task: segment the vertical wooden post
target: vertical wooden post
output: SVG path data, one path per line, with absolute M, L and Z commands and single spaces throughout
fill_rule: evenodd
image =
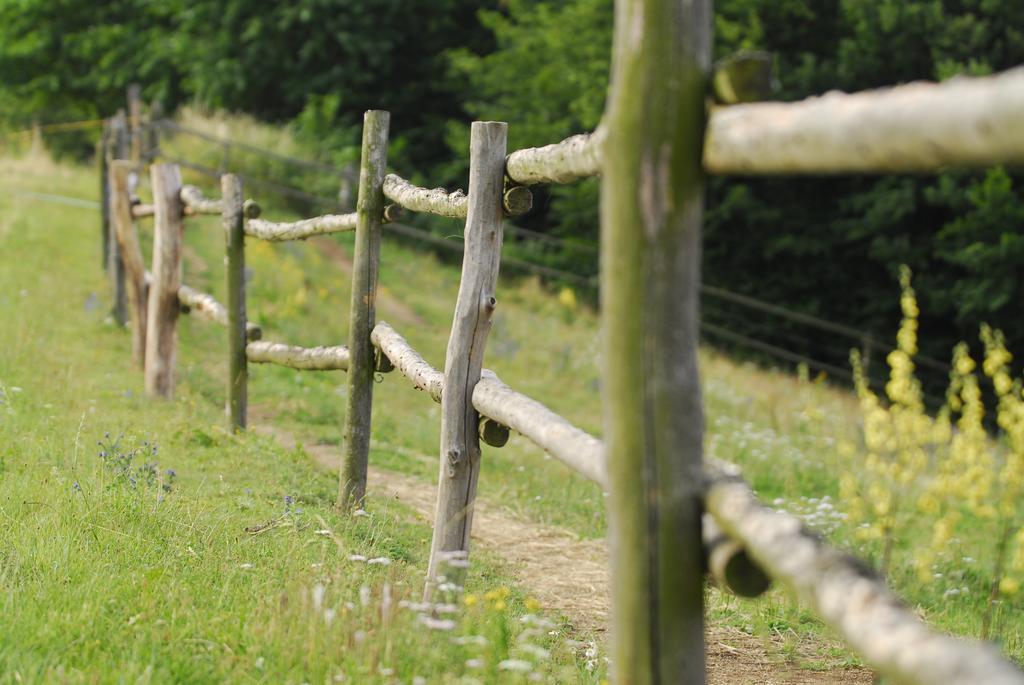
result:
M 605 431 L 609 476 L 609 530 L 612 577 L 612 681 L 620 683 L 704 683 L 705 673 L 702 594 L 701 505 L 703 416 L 697 362 L 699 323 L 698 298 L 703 196 L 702 153 L 706 84 L 710 59 L 711 1 L 707 0 L 617 0 L 611 85 L 606 116 L 608 135 L 604 148 L 601 207 L 602 354 L 605 380 Z
M 122 326 L 126 324 L 128 320 L 124 265 L 112 220 L 109 225 L 108 244 L 110 248 L 108 252 L 108 274 L 111 280 L 113 301 L 111 313 L 116 323 Z M 127 159 L 126 117 L 123 108 L 117 112 L 111 123 L 111 140 L 108 149 L 110 156 L 107 161 L 109 166 L 110 162 L 115 159 Z M 112 193 L 112 189 L 108 187 L 108 194 Z
M 502 122 L 473 122 L 471 131 L 468 211 L 464 239 L 464 257 L 459 291 L 445 361 L 445 389 L 442 395 L 442 417 L 438 495 L 426 592 L 429 598 L 440 575 L 454 575 L 442 565 L 447 553 L 468 550 L 474 503 L 481 456 L 478 428 L 479 417 L 471 402 L 473 390 L 480 377 L 485 347 L 496 302 L 495 296 L 503 237 L 502 204 L 508 126 Z
M 97 144 L 96 160 L 100 189 L 101 229 L 102 265 L 104 271 L 108 270 L 110 262 L 110 208 L 108 159 L 111 134 L 110 121 L 106 120 L 103 125 L 100 139 Z
M 244 236 L 243 196 L 241 180 L 235 174 L 226 174 L 221 177 L 223 204 L 222 219 L 226 242 L 226 263 L 228 330 L 228 409 L 232 430 L 243 430 L 246 426 L 247 400 L 246 313 Z
M 130 161 L 116 160 L 110 163 L 111 208 L 114 230 L 125 270 L 127 285 L 128 306 L 132 335 L 132 359 L 140 368 L 144 368 L 146 344 L 145 340 L 147 321 L 147 291 L 145 281 L 145 268 L 132 214 L 129 193 L 129 175 L 132 169 Z
M 141 130 L 142 124 L 142 111 L 141 86 L 137 83 L 132 83 L 127 90 L 127 97 L 129 120 L 130 159 L 137 170 L 141 162 L 142 142 Z
M 143 158 L 147 160 L 155 160 L 159 155 L 159 145 L 160 137 L 159 126 L 163 116 L 163 107 L 160 101 L 154 100 L 150 105 L 148 122 L 146 128 L 146 135 L 144 136 L 145 148 L 143 151 Z
M 183 218 L 184 208 L 180 195 L 182 181 L 178 165 L 159 164 L 151 166 L 151 182 L 154 206 L 154 234 L 152 275 L 149 295 L 145 366 L 145 388 L 148 395 L 166 398 L 172 397 L 175 383 L 176 351 L 176 324 L 179 310 L 178 293 L 182 278 L 181 260 L 184 226 Z
M 348 388 L 347 409 L 339 487 L 338 504 L 343 508 L 360 507 L 365 496 L 371 427 L 374 362 L 374 349 L 369 336 L 375 324 L 375 302 L 379 269 L 382 216 L 384 207 L 383 184 L 386 169 L 390 115 L 387 111 L 371 110 L 364 114 L 360 176 L 350 310 Z

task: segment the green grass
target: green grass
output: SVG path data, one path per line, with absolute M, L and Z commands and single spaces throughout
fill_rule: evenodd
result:
M 385 581 L 396 597 L 418 599 L 430 532 L 398 505 L 374 499 L 370 481 L 369 518 L 345 519 L 331 511 L 336 479 L 314 468 L 307 457 L 253 435 L 231 436 L 224 431 L 225 332 L 217 326 L 186 316 L 180 320 L 179 391 L 172 404 L 141 400 L 141 375 L 130 367 L 128 334 L 108 322 L 107 286 L 100 272 L 96 214 L 0 194 L 0 317 L 0 380 L 6 400 L 0 408 L 0 640 L 0 671 L 32 680 L 214 680 L 323 681 L 340 672 L 359 682 L 388 679 L 379 668 L 392 668 L 401 682 L 421 674 L 432 682 L 469 675 L 491 683 L 496 675 L 464 666 L 477 657 L 491 670 L 514 649 L 526 588 L 514 588 L 504 611 L 487 602 L 465 611 L 455 633 L 490 635 L 487 648 L 452 644 L 449 634 L 422 630 L 410 611 L 397 611 L 385 622 L 377 609 Z M 827 384 L 738 363 L 704 348 L 701 356 L 709 454 L 738 463 L 763 499 L 799 514 L 839 545 L 873 561 L 878 547 L 858 541 L 837 500 L 839 474 L 850 465 L 836 445 L 861 440 L 856 398 Z M 598 436 L 601 428 L 597 316 L 585 307 L 567 307 L 532 279 L 502 278 L 499 303 L 485 363 L 508 383 Z M 301 243 L 248 243 L 249 316 L 263 325 L 265 339 L 302 345 L 339 344 L 347 340 L 350 235 Z M 583 539 L 605 535 L 603 494 L 520 437 L 501 449 L 485 448 L 479 496 L 525 519 L 566 528 Z M 378 318 L 389 322 L 437 368 L 441 368 L 460 272 L 412 244 L 386 239 L 383 248 Z M 711 621 L 761 637 L 771 657 L 815 671 L 858 662 L 813 616 L 777 589 L 755 602 L 707 592 Z M 303 438 L 337 445 L 344 419 L 345 375 L 251 365 L 250 420 L 279 427 Z M 935 582 L 920 586 L 910 569 L 910 545 L 930 535 L 924 521 L 907 531 L 891 577 L 900 593 L 941 630 L 977 636 L 991 550 L 971 554 L 951 547 Z M 434 481 L 440 407 L 393 372 L 375 387 L 373 464 Z M 160 444 L 160 467 L 178 470 L 176 489 L 158 504 L 154 491 L 114 487 L 96 455 L 96 442 L 107 432 Z M 90 172 L 33 159 L 0 166 L 0 185 L 93 198 L 97 182 Z M 217 218 L 188 220 L 185 282 L 223 298 L 222 237 Z M 537 668 L 551 681 L 597 680 L 602 671 L 586 671 L 584 654 L 561 634 L 544 643 L 553 657 Z M 476 593 L 512 584 L 498 559 L 476 552 L 467 590 Z M 1012 619 L 1023 607 L 1017 599 L 1000 605 L 1002 646 L 1016 660 L 1024 659 L 1024 627 Z M 310 608 L 310 591 L 320 583 L 337 617 L 329 627 Z M 393 559 L 385 569 L 347 561 L 350 553 Z M 281 517 L 286 524 L 253 536 L 244 529 Z M 303 514 L 285 516 L 284 496 L 296 497 Z M 358 596 L 362 585 L 370 587 L 371 607 L 362 608 Z M 266 217 L 285 220 L 293 215 L 269 205 Z
M 177 399 L 170 403 L 144 401 L 140 374 L 130 366 L 128 336 L 107 318 L 106 285 L 99 269 L 97 214 L 40 202 L 0 192 L 0 318 L 0 544 L 0 682 L 337 682 L 410 682 L 417 675 L 435 682 L 454 682 L 467 675 L 488 682 L 522 682 L 523 674 L 498 668 L 507 658 L 528 660 L 545 680 L 596 682 L 604 669 L 587 670 L 584 649 L 569 640 L 564 625 L 529 632 L 526 589 L 516 589 L 497 558 L 476 553 L 466 591 L 478 594 L 509 586 L 508 596 L 461 609 L 451 630 L 428 630 L 403 602 L 420 599 L 431 532 L 398 503 L 369 499 L 369 517 L 341 517 L 332 510 L 336 477 L 315 468 L 303 451 L 289 451 L 257 435 L 232 436 L 225 431 L 220 391 L 217 329 L 185 319 L 182 334 L 182 380 Z M 291 377 L 258 372 L 253 394 L 296 422 L 327 412 L 342 377 L 308 388 Z M 38 160 L 3 160 L 0 185 L 88 198 L 96 180 L 84 170 L 56 168 Z M 157 459 L 164 482 L 167 468 L 177 472 L 171 491 L 126 480 L 143 462 Z M 98 455 L 117 439 L 121 454 L 154 443 L 159 452 L 135 454 L 130 475 L 108 467 Z M 350 555 L 388 559 L 388 564 L 349 560 Z M 329 397 L 313 402 L 305 400 L 325 388 Z M 192 232 L 218 233 L 210 223 Z M 190 261 L 190 277 L 200 272 Z

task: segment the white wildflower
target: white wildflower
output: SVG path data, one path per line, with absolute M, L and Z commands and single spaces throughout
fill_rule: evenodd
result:
M 419 622 L 426 627 L 432 630 L 442 630 L 446 631 L 453 630 L 456 626 L 455 621 L 448 619 L 438 619 L 425 615 L 419 615 Z
M 526 673 L 533 670 L 533 664 L 527 661 L 519 659 L 507 659 L 498 663 L 498 670 L 514 671 Z

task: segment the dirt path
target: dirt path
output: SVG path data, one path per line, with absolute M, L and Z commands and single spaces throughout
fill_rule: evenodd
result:
M 608 550 L 604 540 L 580 540 L 569 531 L 520 519 L 485 501 L 478 500 L 474 515 L 473 542 L 505 559 L 519 582 L 548 609 L 566 616 L 576 630 L 603 634 L 608 623 L 609 592 Z M 731 627 L 710 625 L 706 634 L 709 685 L 808 685 L 814 683 L 830 683 L 841 685 L 873 683 L 871 671 L 861 668 L 837 668 L 825 671 L 802 670 L 785 663 L 781 656 L 773 657 L 769 652 L 783 653 L 781 645 L 770 651 L 762 640 Z M 429 524 L 433 518 L 435 487 L 422 479 L 370 466 L 369 480 L 374 493 L 396 499 L 415 510 Z M 339 468 L 340 458 L 336 445 L 303 444 L 304 449 L 320 467 L 335 471 Z M 294 447 L 297 441 L 291 434 L 268 425 L 253 427 L 257 433 L 272 436 L 288 449 Z M 813 658 L 815 644 L 799 650 Z

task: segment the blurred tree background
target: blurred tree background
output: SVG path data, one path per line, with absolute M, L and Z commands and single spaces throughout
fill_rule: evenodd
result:
M 362 110 L 379 107 L 392 111 L 392 166 L 418 183 L 456 187 L 464 183 L 469 120 L 498 119 L 510 122 L 510 149 L 553 142 L 598 125 L 607 88 L 613 15 L 611 0 L 429 0 L 299 0 L 286 4 L 251 0 L 116 0 L 99 4 L 80 0 L 0 0 L 0 126 L 7 128 L 108 115 L 121 105 L 127 83 L 140 82 L 147 100 L 160 100 L 169 112 L 182 105 L 247 113 L 263 120 L 290 125 L 320 161 L 337 161 L 352 153 Z M 922 351 L 944 360 L 957 339 L 975 340 L 982 320 L 1006 331 L 1009 348 L 1024 349 L 1024 282 L 1018 273 L 1024 254 L 1024 176 L 998 168 L 918 177 L 714 178 L 709 183 L 704 266 L 704 282 L 891 338 L 899 319 L 896 276 L 900 263 L 912 266 L 922 307 Z M 717 0 L 716 5 L 716 57 L 745 48 L 767 49 L 777 56 L 781 100 L 795 100 L 834 89 L 853 91 L 921 79 L 987 74 L 1024 63 L 1024 3 L 983 0 Z M 598 183 L 539 190 L 534 212 L 516 223 L 565 241 L 510 240 L 510 254 L 582 275 L 596 274 Z M 836 361 L 844 365 L 847 342 L 801 331 L 790 339 L 835 348 Z M 731 327 L 763 339 L 765 322 L 728 320 Z

